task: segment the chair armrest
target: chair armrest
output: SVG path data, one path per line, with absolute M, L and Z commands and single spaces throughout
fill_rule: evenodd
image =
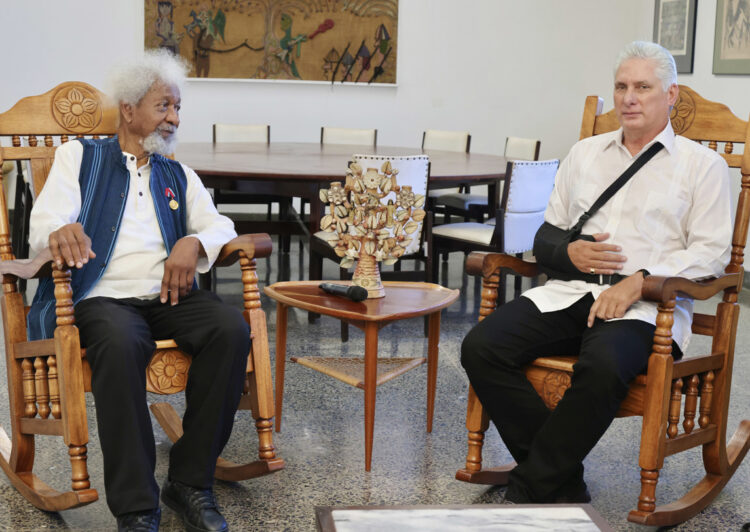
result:
M 0 261 L 0 274 L 5 275 L 12 275 L 19 278 L 26 279 L 49 277 L 52 271 L 53 260 L 49 248 L 46 248 L 34 257 L 29 259 L 17 259 Z
M 245 256 L 250 259 L 267 257 L 271 254 L 273 246 L 271 237 L 265 233 L 254 233 L 241 235 L 233 239 L 223 246 L 218 256 L 214 266 L 221 267 L 232 265 L 240 259 L 240 252 L 244 252 Z
M 534 262 L 525 261 L 516 257 L 507 254 L 486 252 L 471 252 L 467 258 L 465 268 L 467 273 L 474 275 L 481 275 L 485 278 L 502 267 L 511 270 L 516 274 L 526 277 L 533 277 L 539 275 L 538 265 Z
M 666 302 L 675 299 L 678 295 L 700 300 L 705 300 L 728 288 L 741 286 L 742 280 L 742 273 L 727 273 L 714 278 L 698 281 L 694 281 L 679 277 L 649 276 L 645 279 L 642 290 L 642 296 L 644 300 L 656 302 Z

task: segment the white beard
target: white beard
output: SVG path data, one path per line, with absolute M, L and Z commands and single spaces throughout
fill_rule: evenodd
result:
M 155 153 L 166 156 L 173 154 L 178 141 L 176 133 L 172 133 L 166 140 L 157 129 L 146 137 L 143 141 L 143 149 L 148 153 Z

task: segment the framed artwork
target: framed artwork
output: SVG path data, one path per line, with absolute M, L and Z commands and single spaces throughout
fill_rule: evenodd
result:
M 654 27 L 654 33 L 653 40 L 666 48 L 674 57 L 678 73 L 693 73 L 693 64 L 697 0 L 656 0 L 655 4 Z
M 362 84 L 396 84 L 398 0 L 145 0 L 145 48 L 165 48 L 183 57 L 191 66 L 190 76 L 196 78 L 214 78 L 333 82 L 348 82 Z
M 750 74 L 750 0 L 717 0 L 713 70 L 713 74 Z

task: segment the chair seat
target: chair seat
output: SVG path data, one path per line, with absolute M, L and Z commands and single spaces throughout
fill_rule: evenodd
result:
M 440 225 L 433 227 L 432 232 L 433 236 L 440 236 L 475 243 L 486 245 L 490 244 L 494 230 L 494 219 L 492 219 L 493 224 L 472 222 L 455 223 Z
M 488 195 L 479 193 L 462 193 L 455 192 L 441 195 L 436 198 L 436 204 L 449 206 L 457 209 L 468 210 L 470 205 L 488 205 Z

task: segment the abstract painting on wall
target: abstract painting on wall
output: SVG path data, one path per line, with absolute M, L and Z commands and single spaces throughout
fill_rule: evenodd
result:
M 190 77 L 207 78 L 260 79 L 341 82 L 364 84 L 396 84 L 398 0 L 145 0 L 145 48 L 165 48 L 183 57 L 191 66 Z

